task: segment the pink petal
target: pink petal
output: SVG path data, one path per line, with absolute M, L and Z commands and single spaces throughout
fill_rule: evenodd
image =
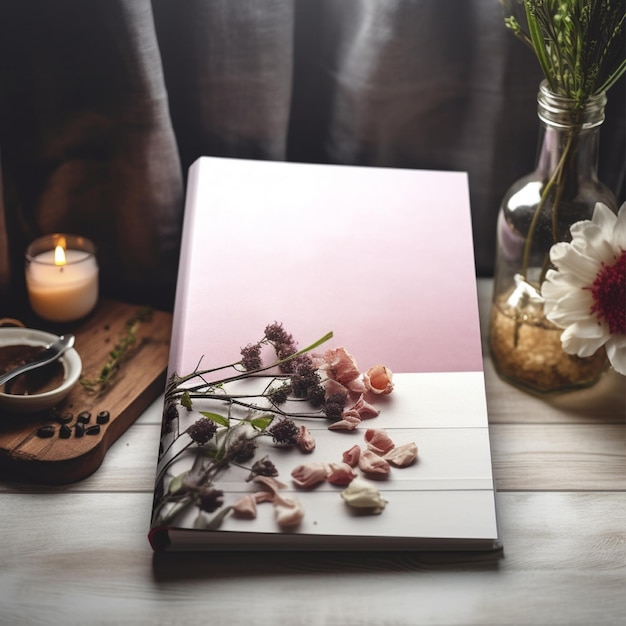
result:
M 260 483 L 265 486 L 269 488 L 271 492 L 275 494 L 281 489 L 285 489 L 286 485 L 272 477 L 257 475 L 253 477 L 253 481 Z
M 361 375 L 354 358 L 343 346 L 338 348 L 327 350 L 324 354 L 324 359 L 326 363 L 325 369 L 327 370 L 329 376 L 342 384 L 346 384 Z
M 232 507 L 235 517 L 246 519 L 256 519 L 257 513 L 256 498 L 252 495 L 248 494 L 239 499 Z
M 300 524 L 304 516 L 304 510 L 301 503 L 298 500 L 280 497 L 282 498 L 277 498 L 274 504 L 275 510 L 275 517 L 279 526 L 283 528 L 292 528 Z
M 324 382 L 325 393 L 326 397 L 337 394 L 341 394 L 348 395 L 348 390 L 344 385 L 333 379 L 329 378 Z
M 334 485 L 344 486 L 349 484 L 356 476 L 351 467 L 346 463 L 330 463 L 328 466 L 327 481 Z
M 366 443 L 369 450 L 381 456 L 393 449 L 395 444 L 383 429 L 367 429 L 365 436 Z
M 354 430 L 358 427 L 361 422 L 360 418 L 357 416 L 347 414 L 340 421 L 335 422 L 328 426 L 328 430 L 335 430 L 339 431 L 344 430 L 350 431 Z
M 359 398 L 350 409 L 356 411 L 360 418 L 363 419 L 378 416 L 381 412 L 365 400 L 362 393 Z
M 390 471 L 389 463 L 384 459 L 370 450 L 366 450 L 360 455 L 358 467 L 362 472 L 371 476 L 387 476 Z
M 411 442 L 394 448 L 382 457 L 392 465 L 399 467 L 406 467 L 412 464 L 417 457 L 418 449 L 415 443 Z
M 297 445 L 303 452 L 308 453 L 312 452 L 315 449 L 316 443 L 314 438 L 310 431 L 303 425 L 301 425 L 297 436 Z
M 322 463 L 311 463 L 307 465 L 300 465 L 293 469 L 291 473 L 292 481 L 298 486 L 302 488 L 310 488 L 326 480 L 327 472 L 326 466 Z
M 350 467 L 357 467 L 359 458 L 360 457 L 361 449 L 359 445 L 355 444 L 353 447 L 343 453 L 342 458 L 343 462 L 347 463 Z

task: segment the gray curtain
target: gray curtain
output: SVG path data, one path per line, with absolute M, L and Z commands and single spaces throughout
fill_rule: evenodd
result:
M 23 254 L 27 243 L 38 235 L 56 231 L 75 232 L 92 238 L 98 247 L 104 295 L 169 307 L 173 298 L 187 167 L 200 155 L 378 166 L 469 171 L 477 273 L 488 276 L 493 270 L 496 216 L 500 199 L 513 180 L 533 169 L 537 143 L 536 94 L 541 75 L 533 54 L 504 28 L 501 7 L 496 0 L 0 0 L 0 316 L 24 301 Z M 625 148 L 624 79 L 611 91 L 601 138 L 600 178 L 624 199 Z M 437 206 L 416 206 L 415 211 L 437 211 Z

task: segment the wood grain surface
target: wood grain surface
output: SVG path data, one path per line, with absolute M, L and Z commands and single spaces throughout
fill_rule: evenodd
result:
M 168 357 L 171 326 L 171 314 L 160 311 L 150 311 L 148 316 L 137 324 L 133 346 L 109 386 L 104 389 L 90 390 L 78 383 L 61 403 L 52 410 L 29 415 L 4 413 L 0 414 L 0 471 L 3 477 L 52 484 L 66 484 L 84 479 L 99 467 L 108 449 L 142 412 L 163 390 Z M 97 379 L 112 352 L 126 335 L 126 324 L 141 310 L 138 306 L 110 300 L 101 300 L 92 316 L 79 324 L 65 326 L 60 332 L 73 332 L 76 337 L 75 347 L 83 363 L 82 379 Z M 86 432 L 80 437 L 76 426 L 81 412 L 90 415 L 88 422 L 80 429 Z M 36 434 L 41 426 L 52 426 L 55 435 L 42 439 Z M 60 436 L 61 421 L 64 417 L 69 420 L 70 435 L 67 439 Z M 105 410 L 110 415 L 107 423 L 97 424 L 97 415 Z

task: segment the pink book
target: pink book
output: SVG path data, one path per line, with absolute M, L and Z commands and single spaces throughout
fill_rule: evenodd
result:
M 499 547 L 482 362 L 467 173 L 274 162 L 202 157 L 190 167 L 161 440 L 150 539 L 154 549 L 491 549 Z M 284 384 L 297 387 L 296 374 L 268 368 L 277 358 L 272 341 L 260 343 L 261 370 L 252 373 L 241 364 L 242 354 L 250 355 L 269 327 L 290 338 L 293 353 L 332 333 L 325 341 L 292 361 L 294 368 L 301 360 L 313 368 L 324 397 L 312 403 L 307 395 L 275 404 L 273 391 Z M 282 419 L 299 432 L 284 442 L 275 436 Z M 244 440 L 250 449 L 239 459 L 233 441 Z M 330 410 L 330 396 L 339 390 L 342 404 Z M 253 468 L 261 459 L 269 463 L 261 476 Z M 231 363 L 232 367 L 192 376 Z

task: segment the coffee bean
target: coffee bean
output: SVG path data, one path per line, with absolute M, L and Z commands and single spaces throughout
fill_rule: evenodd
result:
M 85 432 L 85 425 L 79 422 L 75 424 L 75 437 L 79 438 L 83 436 Z
M 110 418 L 110 414 L 109 411 L 104 410 L 104 411 L 99 412 L 96 418 L 97 423 L 100 424 L 104 424 L 108 423 Z
M 78 416 L 77 418 L 78 422 L 85 424 L 89 423 L 89 422 L 91 418 L 91 413 L 88 411 L 82 411 Z
M 100 425 L 96 424 L 96 425 L 91 426 L 86 429 L 85 432 L 86 435 L 92 435 L 90 436 L 96 435 L 100 433 Z
M 72 421 L 73 419 L 73 415 L 71 412 L 67 411 L 62 414 L 56 416 L 57 421 L 61 423 L 62 424 L 66 424 Z
M 72 433 L 71 429 L 67 424 L 63 424 L 60 428 L 59 433 L 59 437 L 65 439 L 66 439 L 70 438 Z
M 37 436 L 41 438 L 48 438 L 52 437 L 55 433 L 55 427 L 50 425 L 46 425 L 48 426 L 43 426 L 38 429 L 37 432 Z

